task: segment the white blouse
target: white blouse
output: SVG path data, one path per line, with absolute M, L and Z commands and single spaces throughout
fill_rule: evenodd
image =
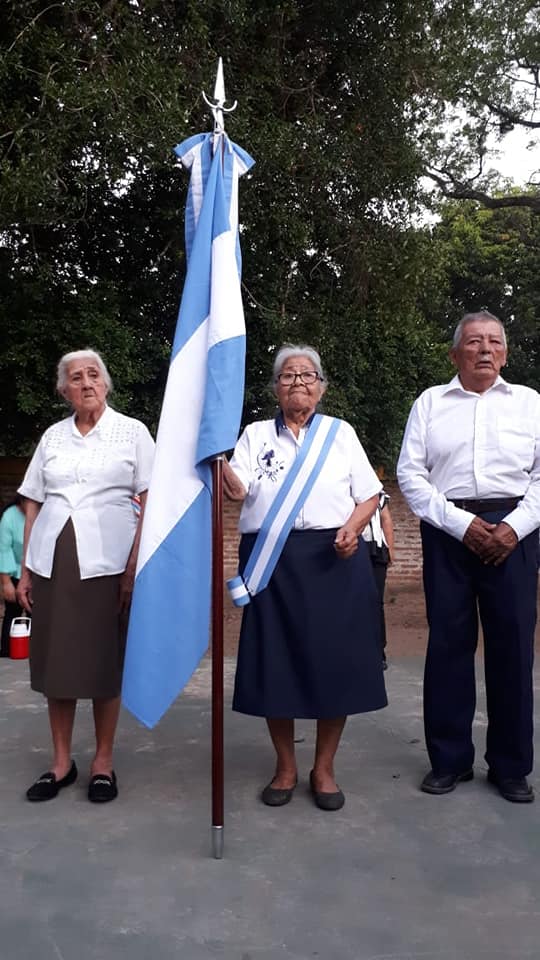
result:
M 294 529 L 332 529 L 341 527 L 352 513 L 357 503 L 367 500 L 382 489 L 382 485 L 373 469 L 353 428 L 343 420 L 340 425 L 325 462 L 294 523 Z M 247 426 L 239 439 L 230 462 L 231 467 L 248 492 L 241 509 L 239 528 L 241 533 L 257 532 L 304 440 L 309 426 L 301 429 L 298 438 L 284 424 L 279 415 L 275 420 L 257 421 Z
M 71 518 L 75 532 L 81 579 L 122 573 L 125 569 L 135 534 L 137 519 L 131 498 L 148 489 L 154 453 L 154 442 L 144 424 L 106 407 L 95 427 L 83 437 L 75 425 L 75 415 L 60 421 L 45 431 L 37 447 L 18 492 L 23 496 L 43 504 L 32 527 L 27 550 L 26 565 L 38 575 L 51 578 L 56 541 L 66 522 Z

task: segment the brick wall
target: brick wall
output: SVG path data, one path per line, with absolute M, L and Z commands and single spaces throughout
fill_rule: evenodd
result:
M 16 492 L 17 488 L 21 482 L 29 460 L 28 458 L 16 457 L 0 457 L 0 508 L 12 499 Z
M 391 511 L 395 534 L 395 547 L 396 559 L 388 573 L 388 583 L 417 583 L 421 581 L 422 559 L 419 521 L 408 507 L 395 481 L 385 481 L 385 488 L 391 497 L 389 504 Z
M 396 559 L 388 574 L 388 583 L 419 583 L 421 578 L 421 547 L 418 521 L 408 508 L 395 481 L 385 481 L 385 489 L 391 496 L 390 505 L 395 533 Z M 231 577 L 236 573 L 238 540 L 237 524 L 240 505 L 226 500 L 224 504 L 224 557 L 225 577 Z

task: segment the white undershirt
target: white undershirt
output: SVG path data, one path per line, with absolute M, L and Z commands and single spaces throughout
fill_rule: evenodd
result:
M 523 496 L 523 501 L 504 518 L 521 540 L 540 525 L 540 395 L 531 388 L 510 384 L 499 377 L 493 386 L 481 394 L 465 390 L 457 375 L 450 383 L 428 389 L 414 403 L 408 420 L 397 468 L 399 485 L 411 509 L 422 519 L 461 540 L 475 515 L 448 502 L 453 499 L 497 499 Z
M 339 528 L 349 518 L 357 503 L 367 500 L 383 488 L 370 464 L 353 428 L 346 422 L 340 420 L 340 426 L 318 477 L 294 523 L 294 529 L 328 529 Z M 239 527 L 241 533 L 257 532 L 305 438 L 308 427 L 300 429 L 298 437 L 278 420 L 257 421 L 247 426 L 237 443 L 230 465 L 248 492 L 242 506 Z
M 148 489 L 155 445 L 146 427 L 140 422 L 107 407 L 93 429 L 83 436 L 76 427 L 74 416 L 54 424 L 42 436 L 18 492 L 22 495 L 43 504 L 33 524 L 27 550 L 26 565 L 37 574 L 49 578 L 52 572 L 56 541 L 66 522 L 71 518 L 75 531 L 81 579 L 120 573 L 125 569 L 135 534 L 137 519 L 131 500 L 132 496 Z

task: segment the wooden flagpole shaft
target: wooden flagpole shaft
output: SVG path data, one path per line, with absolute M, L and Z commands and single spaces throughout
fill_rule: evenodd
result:
M 214 858 L 221 859 L 223 855 L 224 809 L 224 702 L 223 643 L 224 639 L 223 578 L 223 456 L 218 456 L 212 462 L 212 654 L 212 850 Z

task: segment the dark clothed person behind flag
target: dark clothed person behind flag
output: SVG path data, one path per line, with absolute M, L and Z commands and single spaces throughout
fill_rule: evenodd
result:
M 327 385 L 316 350 L 307 346 L 284 346 L 274 362 L 273 387 L 281 408 L 276 419 L 249 424 L 237 443 L 230 465 L 224 467 L 225 493 L 243 502 L 240 520 L 240 569 L 251 597 L 243 613 L 233 705 L 236 711 L 266 718 L 277 757 L 275 775 L 262 794 L 263 802 L 274 807 L 290 802 L 298 779 L 294 745 L 294 718 L 317 719 L 317 738 L 310 786 L 314 801 L 323 810 L 338 810 L 345 800 L 334 776 L 334 760 L 347 714 L 376 710 L 386 705 L 380 648 L 377 596 L 367 548 L 360 534 L 376 508 L 381 485 L 351 425 L 315 413 Z M 282 550 L 275 564 L 275 552 L 257 535 L 279 503 L 280 516 L 290 519 L 290 532 L 282 535 Z M 291 480 L 298 463 L 306 464 L 319 443 L 321 451 L 305 471 L 303 505 L 299 479 Z M 252 553 L 269 559 L 257 587 L 257 563 L 250 576 Z M 279 523 L 271 525 L 267 539 L 278 538 Z
M 533 688 L 532 673 L 537 594 L 538 530 L 540 523 L 540 395 L 528 387 L 507 383 L 499 374 L 507 359 L 506 335 L 500 320 L 486 312 L 466 314 L 458 325 L 450 354 L 459 374 L 448 384 L 427 389 L 415 402 L 407 425 L 397 470 L 400 487 L 412 510 L 420 517 L 424 563 L 424 585 L 429 626 L 429 639 L 424 682 L 424 716 L 426 740 L 432 769 L 423 780 L 422 791 L 435 795 L 452 791 L 460 781 L 472 780 L 474 755 L 472 728 L 476 700 L 474 659 L 478 640 L 478 613 L 483 631 L 488 723 L 485 754 L 489 780 L 507 801 L 527 803 L 534 799 L 527 777 L 533 766 Z
M 389 495 L 383 490 L 380 495 L 377 509 L 362 534 L 368 546 L 379 602 L 379 610 L 381 629 L 381 645 L 383 665 L 383 669 L 387 669 L 386 644 L 386 622 L 384 604 L 385 587 L 388 568 L 394 561 L 394 531 L 392 518 L 388 505 Z

